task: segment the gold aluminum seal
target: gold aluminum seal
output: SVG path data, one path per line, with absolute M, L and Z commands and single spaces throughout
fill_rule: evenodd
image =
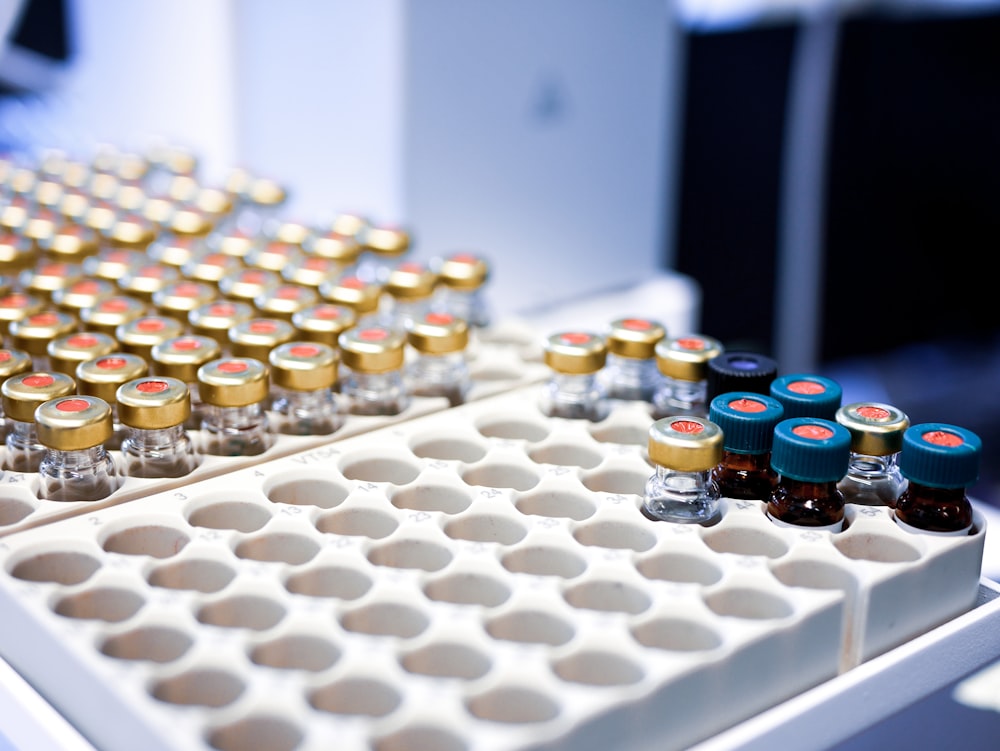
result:
M 312 236 L 303 243 L 303 247 L 310 256 L 328 259 L 341 265 L 346 266 L 354 263 L 362 252 L 362 245 L 350 234 L 346 234 L 332 230 Z
M 37 246 L 43 247 L 50 242 L 60 222 L 59 216 L 49 209 L 43 208 L 36 208 L 29 215 L 20 232 Z
M 723 433 L 719 426 L 704 418 L 693 416 L 672 416 L 655 421 L 649 429 L 648 442 L 648 452 L 650 460 L 658 466 L 685 472 L 694 472 L 711 470 L 721 461 L 723 452 Z
M 338 343 L 343 364 L 352 370 L 363 373 L 380 373 L 399 369 L 403 366 L 405 351 L 405 336 L 402 332 L 380 326 L 372 326 L 361 328 L 351 328 L 341 333 L 338 339 Z
M 237 230 L 220 238 L 217 242 L 217 250 L 228 255 L 243 259 L 247 257 L 256 246 L 258 241 L 254 238 Z
M 65 190 L 64 186 L 56 180 L 43 178 L 41 178 L 32 192 L 36 203 L 41 206 L 52 209 L 57 208 L 61 200 Z
M 181 272 L 187 279 L 217 285 L 223 277 L 230 276 L 243 268 L 243 264 L 239 259 L 220 252 L 207 252 L 192 256 L 181 268 Z
M 221 189 L 212 187 L 199 187 L 197 193 L 193 198 L 193 205 L 208 219 L 214 224 L 222 217 L 230 213 L 234 207 L 233 199 L 227 192 Z
M 157 240 L 150 245 L 147 251 L 148 258 L 155 262 L 179 269 L 185 265 L 198 251 L 203 244 L 200 240 L 179 234 L 161 233 Z
M 312 230 L 310 226 L 302 222 L 286 220 L 279 223 L 270 235 L 277 241 L 301 246 L 312 235 Z
M 249 320 L 255 316 L 255 309 L 247 303 L 225 300 L 217 300 L 190 311 L 188 318 L 189 325 L 194 334 L 211 338 L 224 348 L 229 346 L 229 330 L 237 324 Z
M 319 299 L 317 292 L 311 288 L 292 284 L 284 284 L 266 291 L 254 299 L 254 306 L 266 317 L 272 317 L 290 321 L 294 313 L 317 303 Z
M 214 229 L 215 219 L 207 212 L 199 208 L 185 207 L 180 207 L 173 212 L 166 224 L 170 231 L 181 237 L 205 237 Z
M 467 347 L 469 339 L 468 325 L 465 320 L 446 313 L 432 312 L 426 314 L 411 325 L 407 332 L 407 339 L 410 345 L 420 353 L 436 355 L 452 353 L 462 351 Z
M 859 402 L 841 406 L 835 414 L 835 420 L 849 430 L 851 437 L 851 452 L 871 456 L 886 456 L 901 451 L 904 433 L 910 425 L 910 420 L 906 414 L 894 406 L 876 402 Z
M 118 280 L 121 290 L 142 300 L 151 301 L 154 294 L 170 285 L 180 281 L 180 274 L 177 269 L 171 266 L 155 263 L 142 263 L 132 267 Z
M 162 315 L 175 317 L 183 323 L 187 323 L 189 312 L 216 299 L 218 294 L 214 285 L 204 282 L 188 280 L 182 280 L 170 284 L 154 293 L 152 300 L 153 304 Z
M 38 248 L 27 238 L 16 234 L 0 231 L 0 267 L 7 272 L 19 271 L 32 268 L 38 257 Z
M 117 327 L 141 317 L 146 311 L 146 306 L 142 301 L 127 295 L 118 294 L 101 300 L 92 307 L 80 310 L 80 319 L 86 329 L 97 331 L 114 336 Z
M 140 252 L 121 248 L 108 248 L 100 250 L 97 255 L 86 258 L 81 265 L 85 275 L 104 279 L 117 283 L 123 277 L 135 266 L 146 263 L 146 256 Z
M 44 249 L 52 258 L 59 258 L 71 262 L 77 262 L 98 252 L 100 247 L 97 233 L 81 224 L 68 223 L 58 228 L 44 245 Z
M 359 316 L 376 311 L 379 307 L 382 291 L 381 285 L 365 281 L 354 275 L 348 274 L 322 284 L 319 290 L 321 297 L 328 302 L 349 307 Z
M 36 173 L 28 167 L 14 167 L 6 182 L 12 192 L 18 195 L 26 196 L 34 191 L 38 181 L 38 177 Z
M 655 355 L 655 346 L 666 334 L 664 326 L 657 321 L 638 317 L 632 317 L 614 320 L 611 324 L 607 337 L 608 349 L 609 353 L 622 357 L 638 359 L 652 359 Z
M 97 171 L 93 172 L 87 182 L 86 187 L 90 194 L 97 199 L 104 201 L 111 201 L 119 189 L 120 183 L 119 179 L 114 175 L 103 169 L 97 169 Z
M 280 285 L 282 280 L 278 272 L 261 269 L 251 268 L 240 271 L 234 275 L 225 277 L 219 281 L 219 291 L 226 297 L 232 300 L 249 303 L 268 290 Z
M 199 368 L 197 375 L 200 396 L 203 402 L 210 405 L 222 407 L 240 407 L 261 402 L 267 397 L 269 390 L 269 375 L 267 366 L 262 362 L 254 358 L 222 358 L 205 364 Z
M 332 221 L 329 226 L 331 231 L 338 234 L 356 238 L 363 234 L 371 224 L 368 218 L 352 212 L 345 212 L 337 215 Z
M 146 376 L 149 370 L 146 359 L 130 353 L 114 353 L 89 360 L 78 365 L 76 371 L 76 377 L 79 393 L 102 398 L 110 404 L 115 402 L 117 388 L 125 382 Z
M 384 291 L 396 300 L 422 300 L 430 297 L 436 289 L 438 282 L 438 275 L 426 266 L 413 262 L 403 262 L 394 267 L 389 273 L 384 285 Z
M 121 423 L 133 428 L 152 430 L 164 429 L 183 424 L 191 414 L 191 402 L 189 389 L 185 381 L 166 376 L 148 376 L 128 381 L 117 388 L 116 395 L 118 416 Z
M 409 233 L 402 228 L 387 226 L 369 226 L 359 234 L 359 239 L 364 249 L 383 257 L 396 257 L 402 255 L 410 248 L 411 240 Z
M 148 361 L 150 357 L 153 346 L 165 340 L 180 336 L 184 333 L 184 328 L 178 320 L 169 316 L 147 315 L 135 319 L 119 326 L 115 331 L 115 337 L 120 343 L 123 351 L 139 356 Z
M 329 303 L 320 303 L 295 313 L 292 317 L 292 324 L 297 329 L 299 338 L 307 341 L 320 342 L 335 348 L 339 346 L 338 338 L 341 333 L 355 325 L 356 318 L 353 310 L 347 306 L 337 305 Z
M 269 352 L 279 345 L 293 340 L 297 332 L 290 322 L 276 318 L 253 318 L 234 325 L 229 331 L 230 348 L 233 355 L 237 357 L 257 359 L 262 362 L 267 363 Z
M 295 244 L 272 240 L 254 247 L 244 256 L 244 261 L 248 267 L 280 273 L 286 265 L 297 262 L 303 257 L 304 253 L 300 247 Z
M 63 289 L 54 291 L 52 295 L 52 302 L 62 310 L 79 315 L 82 310 L 94 307 L 101 301 L 111 297 L 118 291 L 115 285 L 108 280 L 96 278 L 84 278 Z
M 118 209 L 113 203 L 94 197 L 90 197 L 85 207 L 83 216 L 79 219 L 66 215 L 69 219 L 83 222 L 85 226 L 100 233 L 106 237 L 118 221 Z M 65 204 L 59 208 L 66 214 Z
M 33 422 L 36 408 L 41 404 L 51 399 L 73 394 L 77 388 L 74 379 L 62 373 L 44 371 L 30 371 L 8 377 L 0 387 L 3 410 L 7 418 L 23 422 Z
M 261 207 L 276 207 L 281 205 L 288 199 L 287 191 L 277 182 L 268 178 L 255 177 L 251 179 L 244 192 L 244 197 L 254 204 Z
M 142 216 L 156 226 L 162 228 L 170 223 L 176 211 L 174 202 L 168 197 L 155 195 L 148 197 L 142 208 Z
M 441 283 L 449 288 L 461 290 L 476 290 L 485 284 L 489 276 L 489 267 L 485 259 L 471 253 L 455 253 L 443 259 L 438 269 Z
M 73 314 L 56 310 L 42 310 L 42 311 L 11 322 L 8 329 L 8 333 L 11 341 L 15 347 L 23 350 L 34 356 L 41 356 L 47 353 L 47 345 L 51 340 L 72 332 L 77 328 L 78 320 Z
M 30 214 L 30 206 L 27 200 L 22 197 L 18 197 L 8 202 L 0 208 L 0 227 L 9 232 L 21 235 L 23 228 L 27 222 Z
M 324 283 L 336 277 L 343 269 L 343 265 L 336 261 L 318 256 L 308 256 L 288 265 L 281 271 L 281 275 L 287 282 L 315 289 L 319 287 Z
M 673 337 L 666 337 L 656 344 L 655 353 L 658 370 L 665 376 L 684 381 L 698 382 L 706 378 L 708 361 L 722 353 L 724 347 L 718 340 L 698 334 L 690 334 Z
M 150 366 L 154 374 L 166 376 L 188 383 L 196 381 L 198 368 L 210 361 L 220 358 L 222 354 L 221 346 L 214 338 L 198 335 L 184 335 L 157 343 L 152 349 Z
M 21 350 L 10 348 L 0 349 L 0 383 L 10 377 L 16 375 L 29 372 L 32 368 L 33 363 L 31 357 L 28 353 Z
M 86 221 L 91 201 L 89 195 L 77 187 L 67 185 L 57 207 L 58 212 L 66 219 L 73 223 L 81 224 L 92 230 L 98 229 Z
M 58 337 L 48 342 L 46 349 L 50 359 L 52 369 L 75 378 L 77 366 L 82 362 L 118 351 L 120 343 L 112 336 L 97 332 L 75 332 Z
M 293 391 L 313 391 L 332 387 L 337 382 L 339 357 L 337 350 L 324 344 L 315 342 L 293 341 L 278 346 L 271 351 L 268 357 L 273 384 Z
M 23 289 L 30 294 L 35 294 L 41 297 L 50 298 L 53 292 L 63 289 L 84 278 L 84 272 L 80 264 L 55 261 L 42 263 L 34 268 L 22 271 L 20 277 L 20 283 Z
M 0 331 L 6 334 L 11 323 L 40 312 L 44 310 L 45 304 L 43 300 L 35 296 L 25 294 L 21 292 L 14 292 L 0 298 Z
M 116 219 L 106 231 L 106 236 L 113 246 L 128 248 L 143 250 L 156 239 L 157 231 L 157 226 L 143 215 L 130 214 Z
M 597 373 L 606 363 L 607 345 L 604 337 L 593 333 L 577 331 L 555 333 L 547 338 L 544 350 L 544 363 L 558 373 L 576 375 Z
M 77 451 L 93 448 L 106 442 L 113 435 L 113 423 L 111 406 L 104 400 L 94 396 L 75 395 L 51 399 L 38 406 L 35 413 L 35 419 L 38 441 L 48 448 L 63 451 Z
M 198 162 L 196 155 L 184 147 L 166 143 L 152 145 L 147 151 L 145 157 L 150 166 L 165 170 L 169 173 L 182 176 L 193 174 L 197 168 Z

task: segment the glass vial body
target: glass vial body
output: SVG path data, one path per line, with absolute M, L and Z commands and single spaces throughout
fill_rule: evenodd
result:
M 100 357 L 78 364 L 76 371 L 76 379 L 79 393 L 100 398 L 112 406 L 113 433 L 104 446 L 111 451 L 120 448 L 125 432 L 118 415 L 117 390 L 121 385 L 131 380 L 147 375 L 149 369 L 146 359 L 136 354 L 124 353 L 117 353 Z
M 405 375 L 410 393 L 425 396 L 444 396 L 453 407 L 464 402 L 471 384 L 470 372 L 466 360 L 466 348 L 469 342 L 469 329 L 466 321 L 445 312 L 430 312 L 411 323 L 407 331 L 407 341 L 416 353 L 416 357 L 407 365 Z
M 113 431 L 110 405 L 100 398 L 84 396 L 69 396 L 53 399 L 39 406 L 36 412 L 36 425 L 39 442 L 46 448 L 39 468 L 39 497 L 46 500 L 61 501 L 94 501 L 103 499 L 117 490 L 121 481 L 114 461 L 103 445 Z
M 607 359 L 600 376 L 606 388 L 609 398 L 623 400 L 652 402 L 663 380 L 655 359 L 655 345 L 665 337 L 665 329 L 659 322 L 643 318 L 631 317 L 613 321 L 606 336 L 608 351 Z
M 899 468 L 898 461 L 904 433 L 909 426 L 909 419 L 902 411 L 890 405 L 872 402 L 860 402 L 842 406 L 836 413 L 836 421 L 846 427 L 851 434 L 851 453 L 847 472 L 838 485 L 847 502 L 862 505 L 880 505 L 895 507 L 897 500 L 908 485 Z
M 119 387 L 116 394 L 119 417 L 126 429 L 121 449 L 126 476 L 149 478 L 170 478 L 186 476 L 198 465 L 198 458 L 184 425 L 191 412 L 190 394 L 187 385 L 181 380 L 163 376 L 151 376 L 130 381 Z
M 777 486 L 778 475 L 771 466 L 771 452 L 774 428 L 784 418 L 784 409 L 780 402 L 770 397 L 750 392 L 733 392 L 717 396 L 710 404 L 709 419 L 723 429 L 723 457 L 713 471 L 713 476 L 723 496 L 734 499 L 766 501 Z
M 834 532 L 841 531 L 843 527 L 845 499 L 836 486 L 847 470 L 850 451 L 850 435 L 847 429 L 835 422 L 816 418 L 792 418 L 783 420 L 775 427 L 772 448 L 772 466 L 779 475 L 779 482 L 767 501 L 767 514 L 772 521 L 784 526 L 798 526 Z
M 52 399 L 74 394 L 75 384 L 72 378 L 61 373 L 28 371 L 13 375 L 5 380 L 0 388 L 4 413 L 6 417 L 6 457 L 4 469 L 17 472 L 37 472 L 46 448 L 39 440 L 36 427 L 35 414 L 37 407 Z
M 709 523 L 719 516 L 721 509 L 721 493 L 711 473 L 722 457 L 723 436 L 720 428 L 707 419 L 694 416 L 660 418 L 649 429 L 648 448 L 649 457 L 655 466 L 655 473 L 646 481 L 641 511 L 650 520 L 703 524 Z
M 410 399 L 403 376 L 405 336 L 402 332 L 382 326 L 366 326 L 349 329 L 341 334 L 338 339 L 342 362 L 346 369 L 340 390 L 348 401 L 348 409 L 353 415 L 391 415 L 400 413 L 409 405 Z
M 267 366 L 253 358 L 222 358 L 207 363 L 199 368 L 197 378 L 203 403 L 202 422 L 202 453 L 223 456 L 260 455 L 270 447 L 269 421 L 264 406 L 269 390 L 269 376 Z
M 606 363 L 607 345 L 603 336 L 583 331 L 570 331 L 553 334 L 545 341 L 544 360 L 551 372 L 540 396 L 540 410 L 547 416 L 554 417 L 600 421 L 608 416 L 610 409 L 605 388 L 597 376 Z
M 653 397 L 653 413 L 656 418 L 679 415 L 708 416 L 709 406 L 707 395 L 706 367 L 708 362 L 723 352 L 723 345 L 715 339 L 697 334 L 689 334 L 675 337 L 666 337 L 658 342 L 655 348 L 655 355 L 657 367 L 663 379 Z
M 438 284 L 438 275 L 426 266 L 412 261 L 404 261 L 392 267 L 387 276 L 383 288 L 382 307 L 384 311 L 382 317 L 384 325 L 406 331 L 417 321 L 421 320 L 429 310 L 433 294 Z
M 297 435 L 327 435 L 338 429 L 343 424 L 343 415 L 333 390 L 338 380 L 339 355 L 335 349 L 322 343 L 302 341 L 295 341 L 280 345 L 270 352 L 269 361 L 274 394 L 271 408 L 276 432 Z
M 979 479 L 982 448 L 980 437 L 973 432 L 958 426 L 941 423 L 926 423 L 912 426 L 905 431 L 900 456 L 900 469 L 909 484 L 898 499 L 894 513 L 896 522 L 907 531 L 953 536 L 969 534 L 973 525 L 973 509 L 966 490 Z
M 440 283 L 432 304 L 432 309 L 448 313 L 467 322 L 473 328 L 483 328 L 490 324 L 491 316 L 490 306 L 485 296 L 485 287 L 489 278 L 490 269 L 486 259 L 470 252 L 458 252 L 431 262 L 431 266 L 438 272 Z

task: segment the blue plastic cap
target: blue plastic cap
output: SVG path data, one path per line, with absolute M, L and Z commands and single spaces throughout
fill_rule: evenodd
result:
M 762 454 L 771 451 L 774 429 L 784 416 L 784 409 L 776 399 L 758 393 L 741 391 L 721 394 L 713 399 L 710 405 L 709 419 L 723 429 L 723 445 L 725 450 L 742 454 Z
M 908 480 L 926 486 L 938 488 L 966 488 L 976 483 L 979 477 L 982 449 L 982 444 L 978 435 L 964 428 L 943 423 L 924 423 L 909 427 L 904 433 L 901 452 L 899 458 L 899 470 Z
M 837 482 L 846 474 L 850 459 L 851 436 L 849 431 L 838 423 L 828 420 L 804 417 L 781 420 L 775 428 L 773 440 L 771 466 L 780 475 L 804 482 Z
M 775 379 L 770 385 L 770 395 L 783 405 L 786 418 L 799 417 L 817 417 L 833 421 L 842 401 L 842 388 L 836 381 L 822 376 L 807 374 L 788 374 Z

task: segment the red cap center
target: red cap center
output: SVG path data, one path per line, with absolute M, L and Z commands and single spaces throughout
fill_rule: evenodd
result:
M 670 426 L 675 432 L 690 434 L 698 434 L 704 430 L 704 426 L 700 423 L 689 420 L 676 420 L 671 423 Z
M 122 312 L 128 309 L 128 303 L 126 300 L 119 298 L 113 298 L 102 302 L 99 306 L 99 309 L 104 312 Z
M 364 329 L 358 332 L 358 338 L 365 341 L 380 341 L 385 339 L 388 337 L 388 333 L 385 329 L 377 328 L 370 328 L 368 329 Z
M 753 399 L 745 398 L 741 398 L 729 402 L 729 407 L 735 411 L 747 413 L 758 413 L 766 410 L 766 405 L 760 401 Z
M 98 344 L 97 338 L 89 334 L 79 334 L 71 336 L 67 340 L 67 344 L 72 347 L 84 349 L 92 348 Z
M 172 345 L 175 350 L 184 351 L 190 351 L 200 349 L 202 345 L 200 341 L 190 338 L 182 338 L 174 341 Z
M 89 402 L 83 399 L 75 398 L 62 400 L 56 404 L 56 409 L 63 412 L 80 412 L 85 410 L 90 406 Z
M 583 344 L 587 343 L 591 340 L 591 336 L 589 334 L 580 332 L 568 332 L 570 333 L 565 333 L 560 336 L 560 341 L 566 344 Z
M 151 381 L 143 381 L 136 385 L 136 389 L 142 393 L 160 393 L 167 390 L 169 386 L 166 382 L 158 380 Z
M 294 357 L 309 358 L 315 358 L 320 352 L 319 348 L 313 345 L 295 345 L 289 349 L 289 353 Z
M 827 440 L 833 436 L 833 431 L 824 426 L 813 424 L 807 424 L 794 427 L 791 432 L 800 437 L 812 440 Z
M 155 332 L 162 331 L 165 325 L 162 320 L 154 318 L 146 318 L 138 321 L 135 327 L 138 330 L 144 332 Z
M 861 407 L 857 410 L 858 415 L 868 420 L 877 421 L 884 421 L 890 417 L 889 411 L 883 408 L 869 405 Z
M 58 317 L 53 313 L 41 313 L 32 316 L 27 319 L 28 323 L 32 325 L 44 326 L 53 325 L 58 321 Z
M 256 333 L 263 333 L 268 334 L 276 332 L 277 327 L 275 323 L 271 321 L 261 320 L 257 321 L 252 321 L 248 327 L 249 331 Z
M 248 367 L 245 362 L 237 360 L 229 360 L 221 362 L 218 366 L 220 372 L 232 374 L 241 373 L 247 371 Z
M 100 359 L 96 362 L 96 366 L 105 370 L 118 370 L 126 366 L 126 359 L 119 357 L 106 357 Z
M 964 442 L 960 435 L 946 431 L 939 430 L 935 430 L 924 433 L 921 437 L 925 441 L 933 445 L 948 447 L 956 447 L 962 445 Z
M 322 319 L 335 319 L 340 317 L 340 310 L 333 306 L 320 306 L 315 309 L 314 312 L 315 317 Z
M 425 317 L 425 322 L 434 325 L 450 325 L 454 320 L 453 316 L 447 313 L 439 313 L 428 313 Z
M 705 349 L 705 341 L 696 337 L 685 337 L 677 340 L 676 341 L 677 346 L 685 350 L 700 351 Z
M 808 395 L 813 395 L 825 393 L 826 389 L 822 384 L 815 381 L 802 380 L 800 381 L 794 381 L 788 384 L 789 391 L 799 394 Z
M 634 318 L 623 320 L 622 327 L 628 330 L 643 331 L 647 331 L 652 328 L 652 324 L 649 320 Z
M 52 385 L 54 382 L 53 376 L 46 374 L 38 374 L 34 375 L 29 375 L 22 380 L 22 384 L 30 388 L 45 388 Z

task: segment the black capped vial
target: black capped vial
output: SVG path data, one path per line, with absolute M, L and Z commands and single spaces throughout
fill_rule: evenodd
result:
M 730 392 L 715 397 L 710 404 L 709 419 L 720 427 L 724 435 L 722 459 L 713 471 L 713 476 L 723 497 L 744 500 L 766 501 L 777 486 L 778 475 L 771 465 L 771 452 L 775 426 L 784 418 L 784 407 L 774 398 L 752 392 Z
M 712 475 L 713 470 L 721 460 L 723 451 L 723 431 L 709 420 L 695 416 L 662 417 L 651 425 L 648 436 L 648 455 L 655 468 L 645 485 L 641 511 L 646 517 L 656 521 L 704 524 L 712 522 L 721 512 L 721 493 Z
M 404 369 L 406 337 L 402 331 L 381 326 L 363 326 L 349 329 L 340 334 L 338 341 L 344 372 L 341 385 L 341 392 L 348 401 L 348 408 L 351 413 L 361 415 L 391 415 L 400 413 L 409 405 L 410 399 L 404 379 Z
M 549 367 L 550 375 L 542 389 L 539 406 L 544 415 L 554 417 L 600 421 L 608 416 L 610 408 L 605 388 L 597 376 L 606 363 L 607 353 L 607 344 L 604 336 L 584 331 L 564 331 L 549 336 L 544 344 L 544 363 Z
M 799 417 L 817 417 L 828 420 L 835 420 L 837 412 L 842 403 L 842 388 L 834 379 L 812 374 L 788 374 L 774 378 L 769 387 L 770 396 L 777 400 L 782 404 L 786 418 Z
M 115 462 L 104 446 L 113 433 L 112 412 L 110 405 L 100 398 L 80 395 L 55 398 L 40 405 L 36 410 L 35 417 L 38 439 L 45 449 L 39 468 L 39 497 L 46 500 L 61 501 L 96 501 L 107 497 L 117 490 L 121 483 Z
M 836 421 L 848 429 L 851 435 L 851 453 L 847 472 L 838 485 L 848 504 L 894 506 L 908 483 L 901 473 L 898 462 L 904 434 L 910 423 L 908 416 L 898 408 L 888 404 L 873 402 L 857 402 L 840 407 L 836 414 Z
M 191 413 L 190 393 L 187 384 L 179 379 L 163 376 L 149 376 L 129 381 L 119 387 L 116 393 L 118 416 L 125 429 L 125 434 L 121 444 L 121 452 L 126 476 L 148 478 L 173 478 L 185 476 L 198 466 L 198 458 L 184 425 Z
M 4 468 L 16 472 L 36 472 L 43 457 L 45 447 L 39 442 L 35 422 L 35 410 L 43 403 L 51 399 L 73 394 L 76 387 L 74 380 L 62 373 L 29 371 L 8 377 L 0 387 L 0 391 L 6 424 L 6 456 Z
M 723 345 L 716 339 L 698 334 L 686 334 L 662 339 L 655 346 L 656 363 L 663 379 L 653 397 L 654 417 L 660 417 L 680 415 L 708 416 L 709 402 L 707 395 L 707 364 L 723 352 Z
M 816 418 L 790 418 L 782 421 L 775 427 L 772 448 L 772 466 L 779 475 L 778 485 L 768 499 L 767 514 L 772 521 L 782 526 L 805 527 L 821 531 L 840 532 L 843 526 L 845 498 L 836 485 L 847 471 L 850 452 L 850 435 L 847 429 L 835 422 Z
M 272 411 L 275 432 L 296 435 L 326 435 L 332 433 L 343 424 L 343 415 L 334 391 L 339 377 L 339 350 L 318 342 L 294 341 L 279 345 L 269 353 L 270 374 L 272 385 Z
M 709 402 L 720 394 L 735 391 L 746 391 L 769 395 L 771 382 L 777 377 L 778 366 L 775 360 L 762 354 L 746 351 L 726 351 L 709 361 L 706 368 L 707 398 Z
M 470 372 L 466 358 L 466 349 L 469 343 L 469 327 L 465 321 L 445 312 L 427 312 L 407 327 L 407 340 L 415 355 L 406 366 L 406 376 L 410 393 L 423 396 L 444 396 L 453 407 L 464 402 L 471 384 Z
M 204 442 L 203 453 L 223 456 L 258 455 L 270 447 L 269 424 L 265 403 L 269 394 L 269 374 L 267 366 L 257 359 L 232 357 L 210 361 L 198 369 L 197 380 L 203 405 L 201 426 Z
M 978 481 L 982 454 L 981 440 L 976 433 L 958 426 L 942 423 L 925 423 L 912 426 L 905 431 L 899 459 L 901 472 L 909 484 L 898 499 L 894 513 L 897 524 L 908 531 L 950 536 L 968 535 L 973 526 L 973 509 L 966 490 Z
M 629 317 L 612 321 L 606 336 L 608 351 L 606 363 L 600 376 L 605 385 L 609 398 L 623 400 L 652 402 L 655 394 L 661 385 L 664 378 L 659 371 L 655 357 L 655 345 L 667 335 L 662 323 L 646 318 Z

